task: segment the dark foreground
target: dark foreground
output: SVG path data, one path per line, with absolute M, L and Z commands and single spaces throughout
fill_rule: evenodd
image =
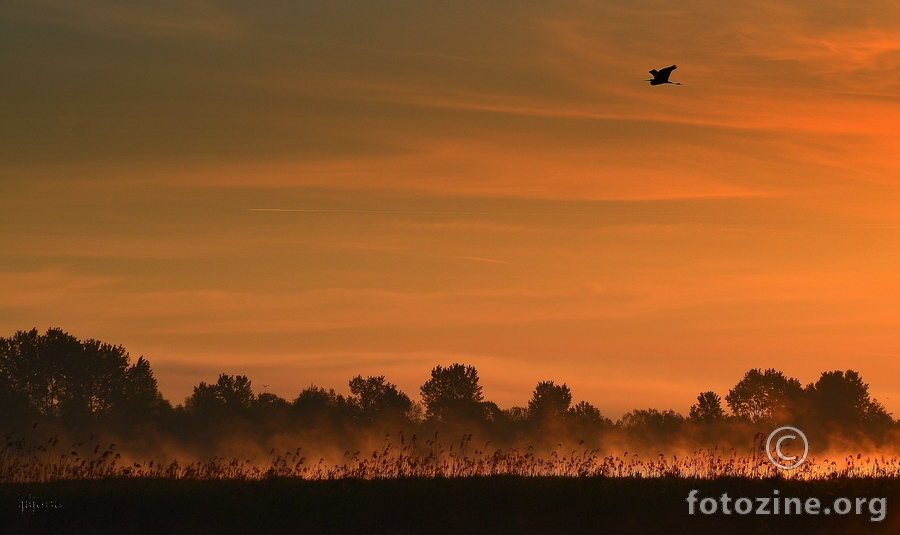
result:
M 253 481 L 215 480 L 178 480 L 123 478 L 109 480 L 0 485 L 0 534 L 50 533 L 61 534 L 345 534 L 364 533 L 417 534 L 567 534 L 590 533 L 629 534 L 845 534 L 900 533 L 900 480 L 856 479 L 808 482 L 773 480 L 723 479 L 708 481 L 678 479 L 536 478 L 500 476 L 451 479 L 432 479 L 308 481 L 288 479 Z M 781 497 L 819 498 L 823 509 L 839 498 L 885 498 L 886 512 L 882 521 L 872 522 L 873 514 L 865 504 L 844 514 L 794 515 L 723 514 L 719 503 L 716 514 L 702 515 L 697 504 L 691 516 L 686 499 L 692 489 L 699 490 L 698 498 L 719 498 L 724 492 L 733 498 L 772 497 L 776 489 Z M 39 502 L 58 503 L 59 507 L 20 512 L 20 496 Z

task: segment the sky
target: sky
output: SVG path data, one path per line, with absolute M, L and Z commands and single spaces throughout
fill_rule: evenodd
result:
M 220 373 L 248 375 L 256 392 L 268 391 L 292 399 L 311 383 L 346 393 L 353 375 L 383 375 L 415 399 L 433 367 L 459 362 L 477 367 L 486 398 L 502 406 L 525 405 L 538 381 L 554 380 L 613 418 L 638 407 L 686 411 L 702 390 L 724 397 L 748 369 L 773 367 L 808 384 L 826 370 L 856 369 L 893 416 L 900 415 L 900 4 L 891 1 L 577 1 L 206 1 L 17 0 L 0 3 L 0 336 L 49 327 L 119 345 L 150 361 L 164 396 L 179 404 L 200 381 L 213 382 Z M 648 70 L 673 64 L 672 85 L 650 87 Z

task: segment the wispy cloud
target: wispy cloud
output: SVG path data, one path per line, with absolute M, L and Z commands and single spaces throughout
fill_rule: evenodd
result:
M 467 260 L 471 260 L 483 262 L 502 264 L 513 264 L 513 263 L 505 261 L 493 259 L 479 257 L 467 256 L 457 256 L 453 258 Z
M 72 1 L 68 0 L 37 0 L 29 3 L 8 3 L 3 10 L 8 21 L 14 21 L 36 26 L 67 28 L 87 33 L 116 37 L 125 40 L 150 37 L 161 38 L 183 37 L 233 40 L 240 36 L 241 23 L 237 17 L 227 14 L 215 1 L 191 0 L 178 2 L 128 3 L 99 0 Z
M 792 365 L 791 373 L 807 376 L 852 359 L 892 380 L 891 355 L 898 354 L 897 208 L 900 197 L 898 82 L 889 75 L 900 67 L 900 13 L 890 1 L 847 2 L 665 0 L 453 3 L 290 2 L 246 5 L 208 1 L 144 4 L 101 1 L 38 0 L 0 3 L 0 31 L 6 38 L 0 85 L 0 296 L 0 325 L 7 334 L 21 328 L 60 326 L 81 337 L 104 338 L 150 356 L 167 386 L 212 379 L 220 364 L 288 376 L 296 388 L 313 379 L 337 387 L 351 374 L 387 367 L 414 390 L 435 360 L 471 360 L 508 400 L 522 400 L 538 380 L 555 379 L 629 400 L 644 388 L 666 400 L 695 397 L 700 379 L 731 384 L 749 365 Z M 648 87 L 646 71 L 673 63 L 683 87 Z

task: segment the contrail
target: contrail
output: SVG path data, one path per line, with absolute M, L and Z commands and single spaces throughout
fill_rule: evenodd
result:
M 441 215 L 559 215 L 557 214 L 550 214 L 526 212 L 476 212 L 454 211 L 422 211 L 400 210 L 364 210 L 342 209 L 292 209 L 270 208 L 251 208 L 247 211 L 264 212 L 296 212 L 319 213 L 358 213 L 362 214 L 371 213 L 394 214 L 411 214 L 424 215 L 428 214 Z
M 481 261 L 485 262 L 494 263 L 506 264 L 515 265 L 511 262 L 480 257 L 468 256 L 455 256 L 454 258 L 460 259 L 471 260 Z

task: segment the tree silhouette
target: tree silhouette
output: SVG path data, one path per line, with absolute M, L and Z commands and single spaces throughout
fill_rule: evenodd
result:
M 670 440 L 681 431 L 685 418 L 671 410 L 661 411 L 654 409 L 635 410 L 625 414 L 618 423 L 620 427 L 624 428 L 630 435 L 649 443 L 657 443 Z
M 200 382 L 183 404 L 173 409 L 159 391 L 149 361 L 140 356 L 133 364 L 124 348 L 90 339 L 82 341 L 56 328 L 40 334 L 34 329 L 0 339 L 0 433 L 22 433 L 45 421 L 50 429 L 71 435 L 102 433 L 141 439 L 170 441 L 198 451 L 233 438 L 262 443 L 280 435 L 298 436 L 319 444 L 356 444 L 349 451 L 368 448 L 375 433 L 404 431 L 416 436 L 459 434 L 499 445 L 542 444 L 581 440 L 596 444 L 613 443 L 661 446 L 676 439 L 686 445 L 736 439 L 759 427 L 748 422 L 771 424 L 789 418 L 823 445 L 833 437 L 836 445 L 860 439 L 875 445 L 896 443 L 900 429 L 882 405 L 870 396 L 868 386 L 855 370 L 823 372 L 818 380 L 801 389 L 799 381 L 773 369 L 750 369 L 725 398 L 737 418 L 726 418 L 721 398 L 713 391 L 701 392 L 690 411 L 690 422 L 704 425 L 683 425 L 686 419 L 673 411 L 635 410 L 625 414 L 615 426 L 596 407 L 584 401 L 572 406 L 572 395 L 566 383 L 538 382 L 526 407 L 503 409 L 484 399 L 476 368 L 457 363 L 433 368 L 429 380 L 421 386 L 422 403 L 415 402 L 382 375 L 350 378 L 348 398 L 330 389 L 309 386 L 291 402 L 273 394 L 254 394 L 247 376 L 221 374 L 214 383 Z
M 581 401 L 568 410 L 566 415 L 575 427 L 577 429 L 582 432 L 591 431 L 595 431 L 612 426 L 613 422 L 608 418 L 604 417 L 599 409 L 585 401 Z
M 252 391 L 250 380 L 245 376 L 233 376 L 222 373 L 215 384 L 209 384 L 202 382 L 194 388 L 193 394 L 186 400 L 185 405 L 188 412 L 206 418 L 227 417 L 241 415 L 247 415 L 255 403 L 256 399 Z
M 0 431 L 11 431 L 18 428 L 22 428 L 30 420 L 38 416 L 38 412 L 30 405 L 27 396 L 22 392 L 14 389 L 12 381 L 5 369 L 0 368 L 0 414 L 3 422 L 8 427 L 0 427 Z
M 483 400 L 482 391 L 476 369 L 472 366 L 466 366 L 456 363 L 445 368 L 439 365 L 432 369 L 431 377 L 421 388 L 421 395 L 426 408 L 426 417 L 444 421 L 455 419 L 483 418 L 483 412 L 481 404 Z
M 70 370 L 74 361 L 81 352 L 81 344 L 77 339 L 57 329 L 49 329 L 45 335 L 39 335 L 36 328 L 28 332 L 20 331 L 10 338 L 0 340 L 0 364 L 9 377 L 13 390 L 22 393 L 27 399 L 29 404 L 44 416 L 60 416 L 61 406 L 66 404 L 69 389 L 67 384 Z M 78 370 L 73 370 L 75 375 L 79 374 Z
M 514 406 L 510 408 L 503 410 L 506 419 L 512 422 L 523 422 L 527 420 L 528 416 L 528 412 L 527 408 L 519 406 Z
M 357 407 L 362 418 L 368 421 L 373 421 L 381 417 L 391 417 L 404 416 L 411 410 L 413 403 L 407 395 L 397 389 L 395 384 L 385 381 L 385 376 L 371 376 L 365 379 L 360 374 L 349 381 L 350 390 L 352 395 L 349 401 Z
M 807 386 L 806 391 L 815 416 L 821 421 L 826 421 L 837 426 L 857 428 L 862 426 L 890 422 L 891 418 L 882 405 L 875 400 L 871 399 L 868 390 L 868 384 L 864 383 L 858 373 L 852 370 L 843 371 L 824 372 L 816 383 Z
M 18 332 L 11 338 L 0 338 L 0 373 L 17 399 L 24 399 L 28 406 L 41 416 L 62 418 L 69 422 L 82 422 L 87 418 L 122 415 L 138 418 L 152 416 L 168 406 L 159 392 L 148 361 L 141 356 L 135 365 L 129 366 L 130 356 L 124 348 L 90 339 L 83 342 L 57 328 L 51 328 L 42 336 L 35 330 Z
M 326 389 L 312 385 L 301 391 L 292 404 L 292 412 L 302 420 L 307 422 L 324 421 L 337 422 L 348 418 L 352 413 L 353 405 L 343 396 L 336 393 L 334 389 Z
M 786 417 L 801 396 L 803 391 L 799 380 L 785 377 L 783 373 L 770 368 L 763 372 L 759 369 L 750 369 L 739 383 L 726 395 L 726 400 L 733 413 L 737 416 L 755 422 Z
M 721 399 L 714 391 L 707 391 L 700 394 L 697 398 L 698 402 L 690 407 L 689 418 L 697 423 L 710 423 L 724 419 L 725 413 L 721 405 Z
M 572 399 L 572 395 L 569 389 L 565 383 L 561 385 L 555 385 L 553 381 L 544 381 L 537 383 L 531 399 L 528 403 L 528 410 L 530 418 L 538 420 L 552 418 L 557 418 L 565 414 L 569 409 Z
M 290 407 L 290 403 L 283 398 L 275 394 L 266 392 L 258 395 L 256 398 L 254 406 L 258 410 L 263 411 L 278 411 Z

